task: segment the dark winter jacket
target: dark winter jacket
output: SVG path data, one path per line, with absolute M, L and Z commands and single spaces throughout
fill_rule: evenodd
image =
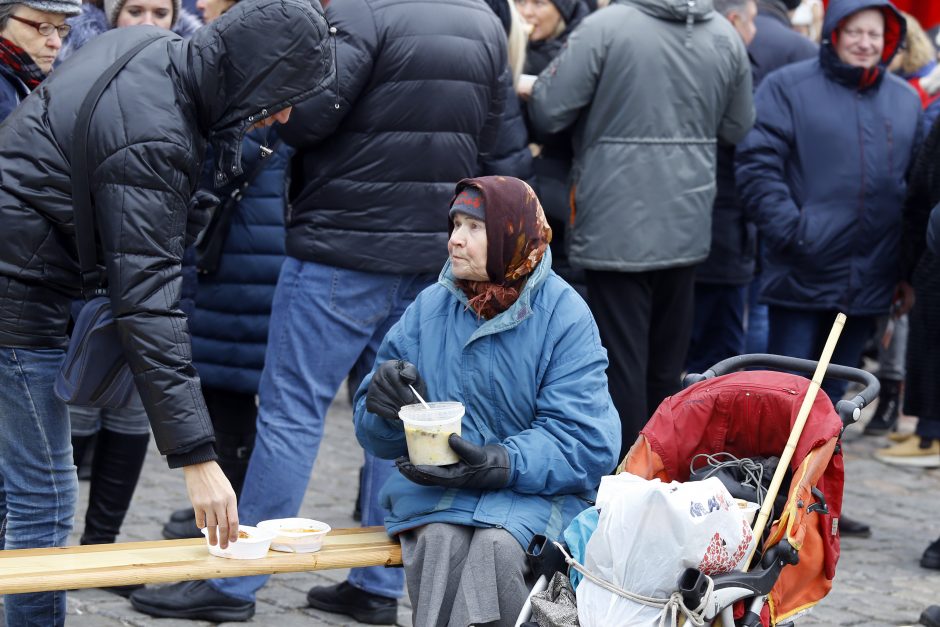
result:
M 818 46 L 810 40 L 793 30 L 786 12 L 775 3 L 759 2 L 759 14 L 755 18 L 756 34 L 748 48 L 754 63 L 754 75 L 755 85 L 759 85 L 770 72 L 792 63 L 813 58 L 818 55 Z
M 8 66 L 0 63 L 0 122 L 6 119 L 23 99 L 31 93 L 27 87 L 15 74 Z
M 717 189 L 712 220 L 712 243 L 708 258 L 697 268 L 696 281 L 709 284 L 744 285 L 751 281 L 757 267 L 757 238 L 756 227 L 746 214 L 746 210 L 737 192 L 734 170 L 735 150 L 733 146 L 720 146 L 718 151 L 716 185 Z M 760 2 L 760 14 L 755 17 L 757 34 L 748 49 L 753 69 L 755 88 L 767 74 L 788 64 L 818 56 L 817 46 L 791 29 L 784 8 L 778 3 Z
M 898 258 L 902 205 L 906 191 L 906 180 L 918 142 L 921 108 L 919 99 L 908 84 L 885 70 L 903 38 L 904 21 L 887 0 L 833 0 L 827 13 L 819 59 L 792 64 L 767 76 L 755 96 L 758 118 L 754 128 L 737 149 L 737 180 L 740 194 L 759 227 L 763 246 L 763 301 L 774 305 L 813 310 L 839 309 L 850 315 L 874 315 L 887 313 L 898 274 Z M 877 73 L 841 63 L 827 40 L 839 22 L 849 15 L 868 7 L 879 7 L 886 15 L 885 50 Z
M 528 106 L 531 122 L 544 133 L 555 133 L 574 124 L 573 209 L 568 254 L 573 265 L 594 271 L 641 272 L 693 265 L 704 260 L 709 251 L 712 205 L 715 194 L 715 164 L 718 139 L 732 144 L 742 139 L 754 121 L 751 71 L 744 44 L 729 22 L 713 11 L 711 0 L 620 0 L 584 19 L 571 35 L 565 48 L 537 79 Z M 642 85 L 656 85 L 656 89 L 631 88 Z
M 215 181 L 221 185 L 241 173 L 242 138 L 258 119 L 317 93 L 334 76 L 328 27 L 318 7 L 305 0 L 255 0 L 236 6 L 188 40 L 151 26 L 115 29 L 94 39 L 43 83 L 0 127 L 0 347 L 64 348 L 71 301 L 80 296 L 71 193 L 70 165 L 76 113 L 92 83 L 109 64 L 143 39 L 156 38 L 117 75 L 104 92 L 91 119 L 88 148 L 89 175 L 100 247 L 118 332 L 159 447 L 174 466 L 212 459 L 212 428 L 192 361 L 186 317 L 179 311 L 181 263 L 189 200 L 197 185 L 207 144 L 218 157 Z
M 262 164 L 238 203 L 234 203 L 230 228 L 225 239 L 217 271 L 197 273 L 198 288 L 195 292 L 195 310 L 190 321 L 194 362 L 204 386 L 256 395 L 264 362 L 272 300 L 284 254 L 284 213 L 286 205 L 285 177 L 291 149 L 281 142 L 265 160 L 260 159 L 260 141 L 265 130 L 251 132 L 243 142 L 243 178 L 250 176 Z M 235 189 L 227 190 L 223 198 Z
M 495 175 L 511 176 L 531 183 L 533 176 L 533 160 L 529 145 L 528 136 L 521 106 L 512 81 L 512 75 L 507 71 L 504 75 L 505 93 L 505 107 L 499 122 L 499 127 L 496 140 L 488 154 L 480 155 L 479 162 L 480 176 Z
M 483 0 L 344 0 L 329 3 L 326 16 L 336 30 L 338 93 L 333 89 L 298 105 L 282 133 L 283 139 L 299 151 L 292 169 L 291 207 L 288 219 L 287 254 L 298 259 L 362 271 L 396 273 L 437 272 L 446 256 L 447 215 L 455 181 L 477 172 L 479 154 L 492 151 L 507 94 L 502 74 L 508 71 L 505 34 L 499 21 Z

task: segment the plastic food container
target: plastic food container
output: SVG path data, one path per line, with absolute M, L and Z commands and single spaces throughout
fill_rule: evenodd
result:
M 407 405 L 400 409 L 399 416 L 403 422 L 410 461 L 416 465 L 427 465 L 440 466 L 458 462 L 459 458 L 449 446 L 448 438 L 451 433 L 461 434 L 461 420 L 466 410 L 461 402 L 432 402 L 426 407 L 422 404 Z
M 276 551 L 300 553 L 306 553 L 315 552 L 321 549 L 324 538 L 331 530 L 330 525 L 317 520 L 305 518 L 284 518 L 261 521 L 257 526 L 261 529 L 276 534 L 270 548 Z
M 756 503 L 747 501 L 743 499 L 735 499 L 739 507 L 740 512 L 749 525 L 753 525 L 757 514 L 760 508 L 760 506 Z
M 202 532 L 205 537 L 210 554 L 220 557 L 232 559 L 259 559 L 267 556 L 272 541 L 275 537 L 275 532 L 251 526 L 239 525 L 239 539 L 234 543 L 230 543 L 226 549 L 222 549 L 217 545 L 213 546 L 208 544 L 208 528 L 202 528 Z

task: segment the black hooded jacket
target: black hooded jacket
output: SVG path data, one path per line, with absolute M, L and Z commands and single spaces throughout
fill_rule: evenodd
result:
M 239 4 L 188 40 L 152 27 L 115 29 L 98 37 L 61 66 L 0 127 L 0 347 L 61 348 L 66 345 L 70 303 L 81 295 L 74 230 L 70 166 L 75 118 L 86 93 L 102 71 L 143 38 L 160 37 L 131 60 L 105 90 L 90 121 L 88 165 L 99 243 L 99 262 L 104 265 L 118 331 L 161 452 L 174 467 L 213 459 L 213 432 L 193 366 L 186 317 L 179 308 L 184 235 L 190 198 L 198 183 L 207 143 L 218 157 L 215 179 L 219 185 L 241 172 L 242 136 L 256 121 L 322 90 L 334 77 L 329 31 L 318 5 L 308 0 L 255 0 Z

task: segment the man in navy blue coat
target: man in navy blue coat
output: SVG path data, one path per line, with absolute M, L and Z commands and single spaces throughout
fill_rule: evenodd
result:
M 917 96 L 909 86 L 885 70 L 904 38 L 904 19 L 888 0 L 833 0 L 828 7 L 819 58 L 789 65 L 767 76 L 756 95 L 757 123 L 746 139 L 738 146 L 736 174 L 739 192 L 758 226 L 762 238 L 763 280 L 761 300 L 769 305 L 769 352 L 807 358 L 816 358 L 838 311 L 850 316 L 833 357 L 833 363 L 855 366 L 879 315 L 887 314 L 898 285 L 901 210 L 907 186 L 906 178 L 916 152 L 921 113 Z M 828 380 L 823 387 L 835 401 L 842 396 L 846 383 Z

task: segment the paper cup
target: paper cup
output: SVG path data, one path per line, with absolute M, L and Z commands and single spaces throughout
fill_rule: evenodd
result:
M 461 435 L 461 421 L 465 411 L 463 404 L 459 402 L 434 402 L 425 407 L 422 403 L 402 407 L 399 412 L 399 416 L 403 422 L 410 461 L 416 465 L 425 465 L 440 466 L 458 462 L 459 458 L 449 446 L 448 438 L 451 433 Z
M 271 543 L 275 536 L 274 532 L 251 526 L 239 525 L 239 540 L 234 543 L 230 543 L 226 549 L 222 549 L 217 545 L 208 545 L 208 528 L 202 528 L 202 532 L 205 537 L 210 554 L 230 559 L 258 559 L 266 557 Z

